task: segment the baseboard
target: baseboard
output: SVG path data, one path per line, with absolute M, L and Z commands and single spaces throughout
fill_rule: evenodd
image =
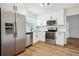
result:
M 38 42 L 44 42 L 45 44 L 45 41 L 38 40 L 40 41 Z
M 33 45 L 39 42 L 38 40 L 37 42 L 35 42 L 31 45 Z
M 45 43 L 45 41 L 42 41 L 40 40 L 32 44 L 33 45 L 38 43 L 41 42 Z
M 73 37 L 69 37 L 69 38 L 66 39 L 79 39 L 79 38 Z
M 19 52 L 19 53 L 14 55 L 14 56 L 18 56 L 20 54 L 26 50 Z
M 25 47 L 27 48 L 31 46 L 33 45 L 31 44 L 27 46 Z

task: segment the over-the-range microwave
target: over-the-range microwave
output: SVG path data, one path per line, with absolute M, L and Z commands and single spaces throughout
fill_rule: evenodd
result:
M 47 26 L 55 26 L 56 24 L 56 20 L 51 20 L 47 21 Z

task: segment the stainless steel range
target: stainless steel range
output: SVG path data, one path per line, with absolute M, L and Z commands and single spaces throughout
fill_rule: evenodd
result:
M 56 21 L 55 20 L 51 21 L 49 21 L 51 22 L 47 21 L 48 31 L 46 31 L 46 37 L 45 42 L 48 43 L 52 44 L 56 44 L 56 35 L 55 34 L 57 30 L 56 23 Z M 53 25 L 49 25 L 50 23 Z M 49 24 L 48 24 L 48 23 L 49 23 Z
M 53 30 L 50 30 L 46 31 L 46 38 L 45 42 L 47 43 L 54 44 L 56 43 L 56 37 L 55 32 L 56 34 L 57 29 Z

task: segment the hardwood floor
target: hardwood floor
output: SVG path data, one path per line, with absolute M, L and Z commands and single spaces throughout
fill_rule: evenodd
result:
M 78 50 L 74 50 L 69 48 L 59 46 L 53 45 L 48 44 L 43 42 L 39 42 L 37 43 L 32 46 L 28 48 L 26 48 L 26 50 L 22 53 L 17 56 L 79 56 L 79 51 Z
M 66 48 L 70 48 L 76 50 L 78 50 L 79 52 L 79 38 L 68 38 L 67 43 L 65 46 Z

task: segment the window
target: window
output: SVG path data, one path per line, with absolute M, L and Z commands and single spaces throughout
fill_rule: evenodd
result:
M 32 29 L 36 27 L 36 22 L 34 18 L 28 16 L 26 19 L 26 30 L 30 30 L 32 31 Z M 28 29 L 28 28 L 29 28 L 30 29 Z

